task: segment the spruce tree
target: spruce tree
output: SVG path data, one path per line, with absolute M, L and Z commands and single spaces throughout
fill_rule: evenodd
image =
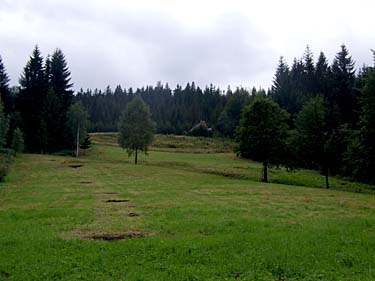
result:
M 296 100 L 294 96 L 293 89 L 291 85 L 290 76 L 290 71 L 288 66 L 282 57 L 281 57 L 277 68 L 270 94 L 271 98 L 280 106 L 286 110 L 293 115 L 297 112 L 296 104 Z
M 327 99 L 330 92 L 330 80 L 331 74 L 329 65 L 325 55 L 323 52 L 320 52 L 317 63 L 316 64 L 315 70 L 316 84 L 316 90 L 317 94 L 321 95 L 326 99 Z
M 8 118 L 7 118 L 3 109 L 3 104 L 1 98 L 0 99 L 0 152 L 1 154 L 1 150 L 5 148 L 9 125 Z
M 86 134 L 86 136 L 84 140 L 81 144 L 80 147 L 84 152 L 84 154 L 86 154 L 86 150 L 90 148 L 91 147 L 91 143 L 90 136 L 89 134 Z
M 22 153 L 24 149 L 24 142 L 23 135 L 22 131 L 18 128 L 17 128 L 13 131 L 12 142 L 12 148 L 15 152 L 16 153 Z
M 0 55 L 0 97 L 3 103 L 5 113 L 8 114 L 12 111 L 13 111 L 13 101 L 9 87 L 9 78 L 6 72 L 6 70 L 2 60 L 2 58 Z
M 354 67 L 355 63 L 349 53 L 345 45 L 341 45 L 341 50 L 336 56 L 331 67 L 332 71 L 332 94 L 329 98 L 330 105 L 335 110 L 331 114 L 331 118 L 335 118 L 338 117 L 334 126 L 337 126 L 341 124 L 353 124 L 355 121 L 355 116 L 354 112 L 356 99 L 354 95 L 353 88 L 355 80 L 355 71 Z
M 34 49 L 32 54 L 24 69 L 20 79 L 21 90 L 17 98 L 17 108 L 21 115 L 23 122 L 23 130 L 25 138 L 25 145 L 27 150 L 34 152 L 43 152 L 45 148 L 47 136 L 46 135 L 46 125 L 43 116 L 43 110 L 44 102 L 47 91 L 43 61 L 44 60 L 37 45 Z
M 304 65 L 304 74 L 303 78 L 304 90 L 305 99 L 308 99 L 316 95 L 316 85 L 315 68 L 314 63 L 313 54 L 309 46 L 307 46 L 303 57 Z
M 49 147 L 52 152 L 60 149 L 66 148 L 69 144 L 64 136 L 66 129 L 66 120 L 67 112 L 73 100 L 73 93 L 70 75 L 65 57 L 63 53 L 60 49 L 56 49 L 51 58 L 46 61 L 46 73 L 48 84 L 49 101 L 48 102 L 46 111 L 52 111 L 55 113 L 47 119 L 47 126 L 53 130 L 49 130 Z
M 349 170 L 355 179 L 365 181 L 374 184 L 375 182 L 375 107 L 375 68 L 371 67 L 365 69 L 363 74 L 364 86 L 361 90 L 360 107 L 359 131 L 357 136 L 352 141 L 349 147 L 348 153 L 346 155 L 346 160 Z

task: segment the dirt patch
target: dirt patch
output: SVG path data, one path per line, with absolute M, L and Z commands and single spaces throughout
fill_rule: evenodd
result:
M 69 165 L 68 167 L 75 168 L 79 168 L 85 165 L 81 164 L 71 164 L 73 165 Z
M 106 199 L 108 200 L 104 200 L 104 202 L 109 203 L 116 203 L 127 202 L 131 201 L 128 199 Z
M 130 212 L 129 214 L 128 212 L 128 217 L 136 217 L 140 216 L 140 214 L 135 212 Z
M 102 194 L 106 195 L 106 194 L 110 195 L 113 194 L 111 195 L 115 194 L 119 194 L 116 192 L 94 192 L 94 194 Z
M 8 272 L 2 271 L 0 273 L 0 277 L 7 278 L 9 278 L 10 274 Z
M 139 232 L 127 232 L 123 233 L 102 233 L 96 234 L 89 236 L 84 237 L 87 239 L 99 240 L 112 241 L 125 239 L 136 238 L 140 238 L 145 236 L 143 233 Z
M 81 181 L 78 183 L 83 184 L 92 184 L 95 182 L 91 181 Z

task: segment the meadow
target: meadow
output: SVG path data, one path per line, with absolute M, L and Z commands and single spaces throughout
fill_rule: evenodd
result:
M 270 169 L 270 183 L 260 183 L 261 164 L 238 158 L 232 151 L 234 144 L 226 140 L 170 136 L 158 136 L 148 155 L 140 155 L 138 166 L 133 164 L 133 158 L 128 158 L 126 151 L 116 146 L 116 136 L 112 134 L 96 134 L 91 137 L 95 144 L 86 154 L 77 159 L 68 156 L 24 154 L 16 158 L 4 183 L 0 183 L 0 280 L 359 280 L 375 280 L 375 204 L 374 187 L 349 181 L 341 178 L 331 178 L 332 189 L 324 189 L 324 177 L 315 171 L 299 170 L 289 172 L 281 168 Z

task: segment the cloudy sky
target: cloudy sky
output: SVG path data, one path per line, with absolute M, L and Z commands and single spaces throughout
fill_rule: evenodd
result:
M 184 85 L 189 81 L 194 81 L 201 86 L 212 83 L 226 89 L 227 85 L 250 87 L 270 87 L 279 56 L 283 56 L 290 64 L 294 57 L 301 57 L 308 44 L 316 56 L 322 49 L 331 61 L 342 43 L 346 44 L 358 66 L 373 63 L 369 48 L 375 48 L 374 18 L 375 0 L 359 0 L 355 1 L 337 0 L 294 1 L 290 0 L 277 1 L 265 0 L 260 1 L 242 0 L 221 1 L 217 0 L 130 0 L 63 0 L 0 0 L 0 52 L 13 85 L 17 84 L 21 72 L 34 46 L 38 44 L 44 56 L 58 47 L 65 53 L 76 89 L 83 88 L 102 88 L 119 84 L 130 87 L 154 84 L 158 81 L 167 82 L 173 87 L 178 83 Z

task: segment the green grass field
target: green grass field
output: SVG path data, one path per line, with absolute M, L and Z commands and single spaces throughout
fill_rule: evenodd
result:
M 206 140 L 157 137 L 154 147 L 148 156 L 141 155 L 137 166 L 133 165 L 133 159 L 127 157 L 126 151 L 114 145 L 113 136 L 92 136 L 96 143 L 86 156 L 77 159 L 61 156 L 24 154 L 17 157 L 5 182 L 0 184 L 0 280 L 362 280 L 375 280 L 375 199 L 373 187 L 340 179 L 331 179 L 332 190 L 324 190 L 324 178 L 316 172 L 299 170 L 290 173 L 282 169 L 271 169 L 269 184 L 259 183 L 261 166 L 257 163 L 239 159 L 227 149 L 231 144 L 224 141 L 209 145 Z M 115 239 L 109 241 L 95 238 Z M 189 148 L 190 141 L 195 144 Z

